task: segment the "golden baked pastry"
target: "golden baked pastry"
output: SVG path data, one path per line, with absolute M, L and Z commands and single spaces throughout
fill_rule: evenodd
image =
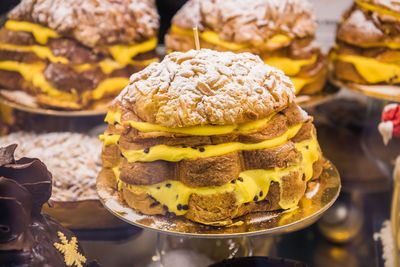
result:
M 256 0 L 252 1 L 230 0 L 189 0 L 173 18 L 171 27 L 165 38 L 166 48 L 170 51 L 185 51 L 195 48 L 193 33 L 193 27 L 198 27 L 201 47 L 220 51 L 249 52 L 260 56 L 266 64 L 273 66 L 284 71 L 291 79 L 296 89 L 296 94 L 312 94 L 322 90 L 326 80 L 326 57 L 321 51 L 319 46 L 314 39 L 315 27 L 316 27 L 313 7 L 307 0 Z
M 87 108 L 99 102 L 105 102 L 116 96 L 129 82 L 129 75 L 158 60 L 155 50 L 157 44 L 158 16 L 154 1 L 150 0 L 94 1 L 76 0 L 62 0 L 46 1 L 24 0 L 8 14 L 8 19 L 0 32 L 0 87 L 12 90 L 22 90 L 36 97 L 37 103 L 42 106 L 60 109 L 68 109 L 77 110 Z
M 322 170 L 322 157 L 311 117 L 293 102 L 295 90 L 289 78 L 281 71 L 267 65 L 257 56 L 247 53 L 218 52 L 206 49 L 186 51 L 186 53 L 174 52 L 166 56 L 162 62 L 153 64 L 142 71 L 132 75 L 130 83 L 114 101 L 105 119 L 109 126 L 101 137 L 104 143 L 102 152 L 103 170 L 110 184 L 119 189 L 121 198 L 131 207 L 143 213 L 152 215 L 183 216 L 193 221 L 209 225 L 229 225 L 233 218 L 252 212 L 295 208 L 305 192 L 308 181 L 318 178 Z
M 333 64 L 336 77 L 341 80 L 362 84 L 400 84 L 400 6 L 393 1 L 373 0 L 356 0 L 352 7 L 344 14 L 342 22 L 339 27 L 337 33 L 337 44 L 332 50 L 330 54 L 330 59 Z

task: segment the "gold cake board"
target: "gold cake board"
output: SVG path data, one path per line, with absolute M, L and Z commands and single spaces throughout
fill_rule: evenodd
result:
M 110 99 L 106 103 L 102 103 L 94 107 L 88 109 L 82 110 L 60 110 L 48 108 L 41 107 L 36 104 L 34 97 L 22 91 L 12 91 L 0 89 L 0 103 L 11 108 L 30 113 L 44 115 L 52 116 L 71 117 L 77 117 L 92 116 L 105 115 L 107 112 L 107 108 L 110 103 Z
M 390 85 L 366 85 L 349 82 L 342 81 L 335 78 L 331 77 L 330 82 L 339 87 L 347 88 L 347 89 L 361 93 L 368 96 L 385 100 L 394 101 L 400 101 L 400 86 Z

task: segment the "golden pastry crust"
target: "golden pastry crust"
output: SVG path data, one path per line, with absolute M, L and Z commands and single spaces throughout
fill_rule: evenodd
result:
M 186 214 L 184 216 L 189 219 L 203 224 L 212 225 L 228 225 L 232 223 L 232 219 L 245 215 L 252 212 L 265 211 L 273 211 L 281 209 L 279 202 L 283 199 L 301 198 L 304 194 L 307 186 L 307 182 L 298 177 L 298 173 L 293 171 L 282 178 L 281 187 L 278 183 L 272 182 L 266 197 L 260 202 L 255 201 L 239 205 L 237 204 L 234 192 L 228 192 L 209 195 L 201 195 L 193 194 L 190 196 Z M 123 183 L 122 188 L 121 196 L 129 206 L 145 214 L 154 215 L 171 215 L 167 208 L 159 203 L 146 193 L 131 190 Z M 313 164 L 314 178 L 319 178 L 322 171 L 323 158 Z
M 353 45 L 360 46 L 372 44 L 387 43 L 400 43 L 400 21 L 384 21 L 378 18 L 374 15 L 376 12 L 372 13 L 356 4 L 354 4 L 352 8 L 344 14 L 344 19 L 338 28 L 337 39 Z
M 8 18 L 15 20 L 19 20 L 28 21 L 40 24 L 55 30 L 61 35 L 71 37 L 90 47 L 119 43 L 134 44 L 149 39 L 157 35 L 158 27 L 158 16 L 154 0 L 122 0 L 118 1 L 72 0 L 50 0 L 46 1 L 30 0 L 23 0 L 19 5 L 8 14 Z
M 130 83 L 123 91 L 116 100 L 116 105 L 124 106 L 133 111 L 141 120 L 172 128 L 211 124 L 223 125 L 246 122 L 264 118 L 276 111 L 282 110 L 293 101 L 295 90 L 289 78 L 281 71 L 264 64 L 259 57 L 248 53 L 235 54 L 230 52 L 218 52 L 206 49 L 192 50 L 185 53 L 175 52 L 166 56 L 162 62 L 152 64 L 144 70 L 131 76 Z
M 229 1 L 223 0 L 190 0 L 178 12 L 174 17 L 172 21 L 173 24 L 183 29 L 191 29 L 196 26 L 201 30 L 207 29 L 218 33 L 219 37 L 223 40 L 229 42 L 259 44 L 277 34 L 284 34 L 293 38 L 301 38 L 313 35 L 316 27 L 313 7 L 308 1 L 300 0 L 257 0 L 249 1 L 233 0 Z

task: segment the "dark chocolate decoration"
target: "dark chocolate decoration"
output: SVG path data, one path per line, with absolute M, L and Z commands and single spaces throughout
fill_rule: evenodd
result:
M 31 193 L 33 202 L 32 209 L 32 216 L 38 216 L 41 211 L 42 205 L 48 201 L 51 195 L 52 185 L 52 176 L 43 162 L 38 159 L 26 158 L 22 158 L 11 164 L 7 164 L 0 167 L 0 175 L 14 180 L 23 186 Z
M 0 220 L 0 243 L 9 242 L 19 237 L 19 235 L 23 233 L 28 226 L 30 222 L 30 218 L 32 206 L 32 201 L 30 192 L 22 186 L 13 180 L 2 177 L 0 177 L 0 209 L 1 213 Z
M 6 147 L 1 147 L 0 150 L 0 166 L 2 165 L 14 163 L 14 152 L 17 146 L 16 144 L 13 144 Z
M 39 159 L 25 158 L 15 161 L 13 155 L 16 145 L 12 145 L 5 148 L 0 148 L 0 261 L 0 266 L 28 266 L 32 267 L 45 266 L 66 266 L 65 257 L 74 257 L 74 260 L 78 260 L 82 266 L 100 266 L 95 263 L 85 263 L 82 250 L 80 246 L 75 247 L 77 241 L 73 237 L 73 233 L 49 217 L 40 213 L 42 205 L 51 198 L 52 178 L 51 174 Z M 56 248 L 55 243 L 69 248 L 64 251 Z M 61 240 L 60 235 L 65 238 Z

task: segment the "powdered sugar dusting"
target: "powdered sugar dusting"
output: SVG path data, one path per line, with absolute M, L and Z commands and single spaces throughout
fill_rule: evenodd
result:
M 390 222 L 391 221 L 387 220 L 383 222 L 380 232 L 374 233 L 373 237 L 375 241 L 381 240 L 383 249 L 383 253 L 382 257 L 384 260 L 384 266 L 387 267 L 393 267 L 394 265 L 394 261 L 393 254 L 394 248 L 393 244 L 394 244 L 392 236 L 392 232 Z
M 339 28 L 337 38 L 347 42 L 353 44 L 377 42 L 381 41 L 386 35 L 376 26 L 372 20 L 368 19 L 364 13 L 360 10 L 356 9 L 351 14 L 344 22 Z
M 158 16 L 154 0 L 123 0 L 115 1 L 93 0 L 48 0 L 44 1 L 28 0 L 23 0 L 14 10 L 9 13 L 10 18 L 18 20 L 27 20 L 42 24 L 55 30 L 62 35 L 71 36 L 87 46 L 93 46 L 117 43 L 133 43 L 145 40 L 156 36 L 158 28 Z
M 152 64 L 142 71 L 132 75 L 128 86 L 121 93 L 117 101 L 121 101 L 121 105 L 133 110 L 139 117 L 146 121 L 159 124 L 168 127 L 182 127 L 207 124 L 216 124 L 220 125 L 238 123 L 264 118 L 278 109 L 282 109 L 293 101 L 295 90 L 289 78 L 281 71 L 267 65 L 257 56 L 247 53 L 236 54 L 229 52 L 219 52 L 206 49 L 192 50 L 185 53 L 175 52 L 166 56 L 162 62 Z
M 197 25 L 200 29 L 207 28 L 218 33 L 223 40 L 235 42 L 245 42 L 258 43 L 263 41 L 276 34 L 282 33 L 292 37 L 303 37 L 313 35 L 316 26 L 315 21 L 314 10 L 311 4 L 306 0 L 254 0 L 250 1 L 234 0 L 190 0 L 177 14 L 173 19 L 173 24 L 183 28 L 191 28 Z
M 260 216 L 250 219 L 250 223 L 253 224 L 262 223 L 260 222 L 265 222 L 279 216 L 279 214 L 277 213 L 273 214 L 267 214 L 264 216 Z
M 0 146 L 16 143 L 18 144 L 15 154 L 16 158 L 25 157 L 31 157 L 38 158 L 45 163 L 49 170 L 53 175 L 53 189 L 51 199 L 57 201 L 72 201 L 90 199 L 97 199 L 96 186 L 96 178 L 101 168 L 101 164 L 100 155 L 102 147 L 100 141 L 96 138 L 85 135 L 74 133 L 58 133 L 38 134 L 22 132 L 16 132 L 0 138 Z

